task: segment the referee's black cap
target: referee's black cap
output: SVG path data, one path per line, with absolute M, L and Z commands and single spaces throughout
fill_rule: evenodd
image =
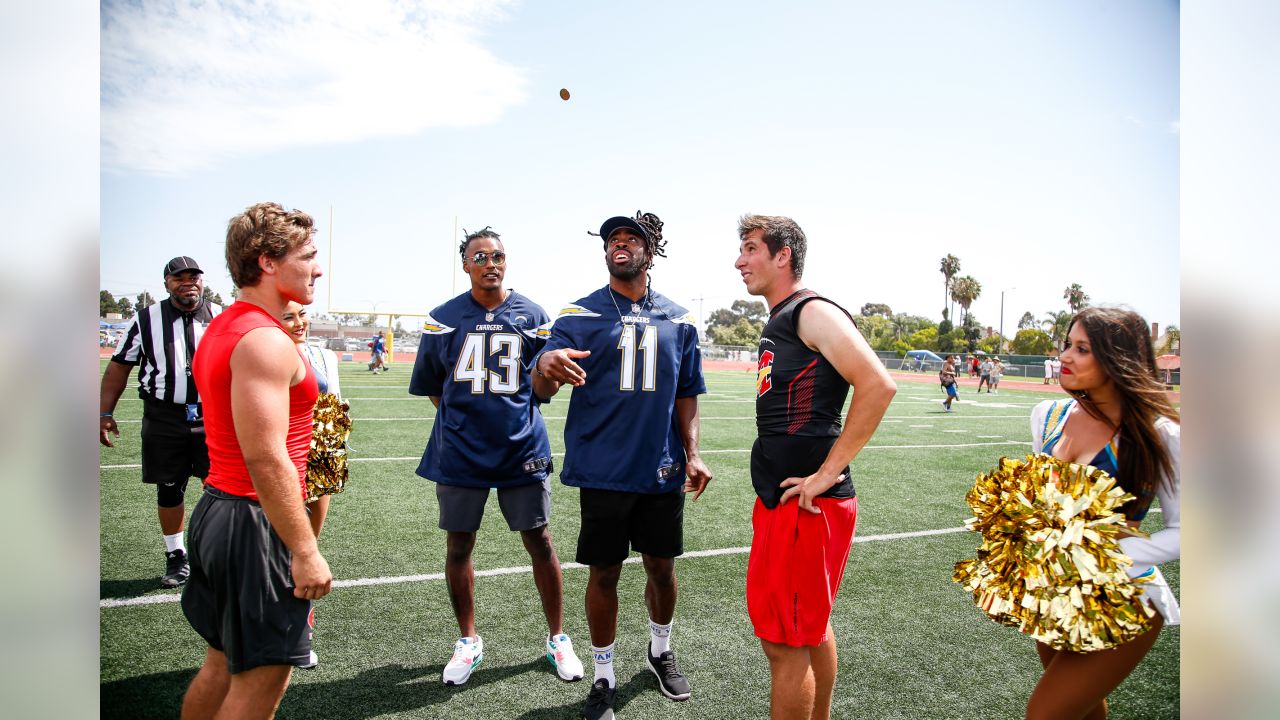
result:
M 164 267 L 164 276 L 175 275 L 187 271 L 193 271 L 203 275 L 203 271 L 199 266 L 195 259 L 188 256 L 178 256 L 170 260 Z

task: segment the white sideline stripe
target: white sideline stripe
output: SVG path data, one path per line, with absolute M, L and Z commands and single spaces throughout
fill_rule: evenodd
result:
M 335 580 L 332 584 L 333 589 L 352 587 L 364 587 L 444 580 L 444 573 Z M 99 605 L 100 609 L 179 602 L 181 593 L 166 593 L 132 598 L 101 599 Z M 950 528 L 866 536 L 855 536 L 855 543 L 896 540 L 956 533 L 966 531 L 964 527 Z M 742 554 L 750 552 L 750 547 L 732 547 L 717 549 L 685 552 L 681 558 L 692 558 Z M 487 570 L 474 571 L 476 578 L 532 573 L 532 566 L 517 566 Z M 582 569 L 587 566 L 572 562 L 561 563 L 562 570 Z M 641 562 L 641 557 L 628 557 L 623 564 L 636 564 Z
M 358 416 L 353 419 L 359 422 L 376 422 L 401 420 L 415 422 L 424 421 L 429 422 L 433 421 L 435 417 L 370 417 Z M 993 415 L 952 415 L 946 422 L 965 420 L 1008 419 L 1026 419 L 1024 415 L 1003 416 Z M 700 416 L 700 420 L 712 420 L 716 421 L 739 420 L 755 421 L 755 416 Z M 547 421 L 565 421 L 567 416 L 542 416 Z M 889 419 L 887 415 L 881 423 L 901 423 L 902 419 Z M 118 424 L 125 423 L 137 423 L 141 420 L 131 420 L 127 421 L 117 421 Z M 918 416 L 898 416 L 901 418 L 916 419 Z M 966 432 L 959 430 L 950 430 L 944 432 Z
M 864 446 L 863 450 L 924 449 L 938 448 L 943 449 L 1008 445 L 1026 445 L 1026 441 L 1004 441 L 1002 442 L 988 442 L 953 444 L 880 445 L 870 445 Z M 349 458 L 349 462 L 356 463 L 364 462 L 411 461 L 420 461 L 422 456 Z M 738 449 L 702 450 L 701 454 L 735 454 L 750 453 L 750 448 Z M 116 465 L 100 465 L 100 470 L 141 468 L 141 464 L 118 464 Z M 556 457 L 562 457 L 565 453 L 552 453 Z

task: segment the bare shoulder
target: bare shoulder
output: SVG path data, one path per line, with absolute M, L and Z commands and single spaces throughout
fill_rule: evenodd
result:
M 230 359 L 233 373 L 252 373 L 265 379 L 279 377 L 288 379 L 294 375 L 298 362 L 289 362 L 299 358 L 294 341 L 276 327 L 260 327 L 247 332 L 236 345 Z
M 832 302 L 821 299 L 817 299 L 805 303 L 800 309 L 798 316 L 797 331 L 801 339 L 808 345 L 815 348 L 833 342 L 852 341 L 861 335 L 850 317 L 841 309 Z

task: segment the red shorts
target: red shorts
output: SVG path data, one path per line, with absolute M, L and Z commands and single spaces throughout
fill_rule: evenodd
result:
M 823 511 L 819 515 L 801 509 L 797 500 L 792 499 L 770 511 L 757 498 L 753 513 L 753 540 L 748 564 L 746 586 L 747 604 L 755 635 L 765 641 L 796 647 L 820 645 L 826 638 L 826 630 L 854 537 L 857 513 L 857 499 L 816 498 L 813 503 Z

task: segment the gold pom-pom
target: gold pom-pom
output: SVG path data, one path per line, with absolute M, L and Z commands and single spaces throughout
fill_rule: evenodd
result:
M 342 492 L 348 478 L 347 455 L 347 442 L 352 426 L 348 404 L 331 393 L 323 393 L 318 397 L 313 414 L 313 433 L 307 460 L 306 479 L 307 503 L 313 502 L 322 496 Z
M 952 579 L 972 592 L 975 604 L 995 621 L 1011 626 L 1056 649 L 1086 652 L 1115 647 L 1147 631 L 1153 611 L 1140 599 L 1141 589 L 1125 573 L 1133 562 L 1118 547 L 1119 534 L 1142 534 L 1128 527 L 1117 508 L 1134 497 L 1117 486 L 1113 477 L 1093 466 L 1074 464 L 1040 453 L 1020 461 L 1002 457 L 996 469 L 978 477 L 965 499 L 974 514 L 965 525 L 983 536 L 975 559 L 958 562 Z

